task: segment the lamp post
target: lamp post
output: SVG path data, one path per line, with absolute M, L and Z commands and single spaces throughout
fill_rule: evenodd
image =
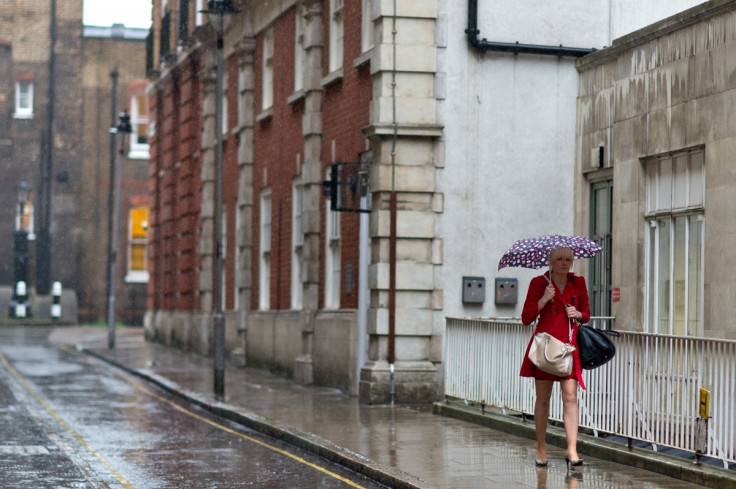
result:
M 215 208 L 216 260 L 215 290 L 214 343 L 214 393 L 217 400 L 224 400 L 225 344 L 225 327 L 222 307 L 223 247 L 223 222 L 222 215 L 223 200 L 222 196 L 223 162 L 222 111 L 223 89 L 223 45 L 224 15 L 239 12 L 233 7 L 232 0 L 208 0 L 207 9 L 201 12 L 208 15 L 208 19 L 215 29 L 217 37 L 216 49 L 217 53 L 216 72 L 216 105 L 215 110 L 216 128 L 216 185 Z
M 24 222 L 25 206 L 29 199 L 31 190 L 31 186 L 23 179 L 16 187 L 18 210 L 18 216 L 16 225 L 14 231 L 14 285 L 13 294 L 14 304 L 22 306 L 19 308 L 11 307 L 11 315 L 16 316 L 15 310 L 26 311 L 21 313 L 24 318 L 27 314 L 27 298 L 28 244 L 28 230 Z M 22 282 L 23 286 L 17 286 Z
M 119 70 L 116 68 L 109 73 L 112 81 L 111 96 L 111 123 L 109 147 L 110 167 L 108 189 L 108 244 L 107 249 L 108 259 L 107 263 L 106 292 L 106 299 L 110 297 L 111 284 L 109 272 L 110 272 L 110 260 L 112 256 L 113 229 L 112 225 L 113 221 L 115 188 L 116 137 L 117 129 L 114 127 L 118 116 L 116 105 L 117 97 L 117 87 L 119 75 Z
M 125 150 L 126 136 L 132 132 L 132 128 L 130 122 L 130 117 L 125 109 L 119 116 L 119 122 L 117 126 L 110 129 L 110 133 L 123 135 L 120 141 L 119 160 L 115 170 L 115 181 L 114 200 L 112 220 L 112 236 L 110 246 L 109 269 L 109 275 L 108 322 L 108 345 L 109 349 L 114 349 L 115 343 L 115 326 L 116 304 L 115 292 L 116 278 L 116 265 L 118 248 L 119 222 L 122 172 Z

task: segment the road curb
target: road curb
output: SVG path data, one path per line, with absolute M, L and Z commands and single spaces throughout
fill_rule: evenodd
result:
M 718 489 L 733 489 L 736 485 L 736 472 L 709 465 L 696 465 L 692 461 L 656 452 L 628 446 L 583 433 L 578 434 L 578 451 L 582 454 L 609 461 L 638 468 L 695 484 Z M 444 402 L 438 402 L 433 405 L 433 413 L 477 424 L 511 434 L 536 440 L 534 424 L 512 417 L 485 412 L 481 412 L 476 408 L 448 404 Z M 566 449 L 566 440 L 563 428 L 550 425 L 546 436 L 547 443 Z
M 398 489 L 433 489 L 434 487 L 419 478 L 376 462 L 358 453 L 335 444 L 318 436 L 279 422 L 263 417 L 239 407 L 207 398 L 198 393 L 182 389 L 178 384 L 145 369 L 132 369 L 86 347 L 80 347 L 83 352 L 149 382 L 189 403 L 196 405 L 214 414 L 238 423 L 255 431 L 291 444 L 351 470 L 379 483 Z

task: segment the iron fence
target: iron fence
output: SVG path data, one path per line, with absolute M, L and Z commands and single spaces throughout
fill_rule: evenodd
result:
M 595 434 L 605 433 L 691 452 L 702 451 L 702 455 L 722 460 L 725 468 L 731 462 L 736 462 L 736 406 L 733 401 L 736 390 L 736 341 L 629 332 L 621 332 L 621 337 L 613 338 L 618 352 L 611 362 L 597 369 L 583 371 L 587 390 L 579 392 L 580 427 L 593 430 Z M 447 318 L 445 345 L 445 395 L 451 397 L 525 414 L 533 415 L 534 387 L 532 379 L 519 377 L 519 368 L 533 329 L 522 325 L 520 319 L 475 319 Z M 696 425 L 699 415 L 701 387 L 710 393 L 710 409 L 705 447 L 696 446 Z M 550 418 L 562 422 L 562 404 L 557 383 L 552 398 Z M 591 318 L 591 325 L 604 328 L 613 326 L 614 318 Z

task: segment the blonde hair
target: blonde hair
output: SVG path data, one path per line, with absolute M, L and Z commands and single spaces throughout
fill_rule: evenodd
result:
M 558 256 L 563 254 L 572 259 L 573 257 L 572 249 L 565 247 L 561 248 L 556 248 L 551 250 L 550 253 L 550 262 L 551 262 L 557 258 Z

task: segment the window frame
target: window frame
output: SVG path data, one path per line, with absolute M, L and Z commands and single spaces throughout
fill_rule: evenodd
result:
M 369 51 L 374 47 L 373 34 L 373 21 L 372 17 L 373 5 L 374 0 L 361 0 L 361 53 L 365 53 Z
M 341 225 L 340 212 L 331 210 L 329 203 L 325 202 L 325 274 L 324 305 L 325 309 L 339 309 L 341 301 L 341 236 L 340 229 Z M 330 179 L 329 174 L 325 179 Z
M 295 18 L 295 32 L 294 55 L 294 92 L 299 92 L 304 89 L 304 70 L 306 57 L 305 40 L 306 33 L 305 12 L 304 7 L 300 5 L 296 7 Z
M 32 119 L 34 115 L 33 107 L 34 107 L 34 80 L 16 80 L 15 87 L 15 103 L 14 118 L 19 119 Z M 27 87 L 27 90 L 23 91 L 23 87 Z
M 291 275 L 291 308 L 297 310 L 302 308 L 303 304 L 303 276 L 304 262 L 303 247 L 304 243 L 303 220 L 303 207 L 304 187 L 300 183 L 294 182 L 292 186 L 292 252 Z
M 128 230 L 126 272 L 125 283 L 148 283 L 150 277 L 148 268 L 149 262 L 149 258 L 148 225 L 150 217 L 150 207 L 145 205 L 131 207 L 128 212 Z M 134 246 L 142 246 L 143 250 L 143 268 L 133 268 Z M 135 235 L 137 227 L 134 215 L 136 211 L 144 211 L 144 218 L 140 224 L 142 235 L 138 236 Z
M 272 197 L 271 188 L 261 190 L 260 201 L 259 246 L 259 286 L 258 302 L 259 310 L 270 310 L 271 255 Z
M 274 103 L 274 68 L 273 64 L 274 58 L 274 35 L 272 27 L 265 31 L 263 38 L 262 53 L 262 67 L 261 106 L 262 110 L 265 111 L 272 108 Z
M 139 107 L 140 101 L 139 97 L 144 97 L 146 105 L 148 103 L 148 99 L 144 92 L 139 92 L 132 95 L 130 103 L 131 110 L 130 114 L 131 130 L 128 155 L 128 159 L 148 159 L 150 156 L 150 143 L 148 143 L 150 123 L 150 118 L 147 109 L 145 115 L 142 115 Z M 146 135 L 145 133 L 146 143 L 140 143 L 138 139 L 139 137 L 139 126 L 145 125 Z
M 647 225 L 645 262 L 646 266 L 646 302 L 645 313 L 647 332 L 672 335 L 699 337 L 703 335 L 705 227 L 705 160 L 703 148 L 649 158 L 645 163 L 646 209 L 644 216 Z M 678 158 L 680 166 L 685 157 L 684 174 L 677 170 Z
M 330 73 L 337 71 L 343 67 L 344 49 L 344 0 L 330 0 L 330 17 L 329 40 L 329 51 L 328 68 Z

